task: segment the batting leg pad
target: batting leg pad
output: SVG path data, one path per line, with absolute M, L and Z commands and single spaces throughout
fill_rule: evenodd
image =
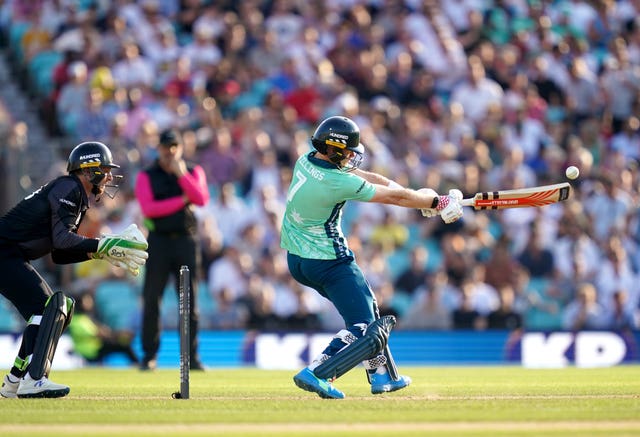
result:
M 56 292 L 48 299 L 43 313 L 35 343 L 33 354 L 29 364 L 29 373 L 34 380 L 38 380 L 48 374 L 54 357 L 58 341 L 63 331 L 71 317 L 70 313 L 73 309 L 72 299 L 68 299 L 62 292 Z
M 371 381 L 371 374 L 373 373 L 381 367 L 384 367 L 389 375 L 394 381 L 398 381 L 400 377 L 394 360 L 391 354 L 388 344 L 387 345 L 382 352 L 382 353 L 370 359 L 364 361 L 363 364 L 367 371 L 366 373 L 369 384 Z
M 369 325 L 364 335 L 336 354 L 325 361 L 313 370 L 316 377 L 323 379 L 332 380 L 340 377 L 363 361 L 371 359 L 377 355 L 386 348 L 391 329 L 395 326 L 396 320 L 394 316 L 385 316 L 376 320 Z

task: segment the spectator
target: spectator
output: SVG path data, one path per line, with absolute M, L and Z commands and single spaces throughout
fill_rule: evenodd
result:
M 209 293 L 213 296 L 217 296 L 225 287 L 231 295 L 233 300 L 241 299 L 246 297 L 248 284 L 248 279 L 255 267 L 253 258 L 248 253 L 241 253 L 235 245 L 224 246 L 221 256 L 210 264 L 208 276 L 208 287 Z
M 485 70 L 480 59 L 477 56 L 473 55 L 468 58 L 468 67 L 469 71 L 467 79 L 454 87 L 451 96 L 451 101 L 459 103 L 462 105 L 466 117 L 470 120 L 477 126 L 485 117 L 489 108 L 492 104 L 500 104 L 504 94 L 503 90 L 498 83 L 493 80 L 486 77 Z
M 637 64 L 634 66 L 630 61 L 628 48 L 626 40 L 621 37 L 617 37 L 612 45 L 613 49 L 610 57 L 604 61 L 604 71 L 602 75 L 602 88 L 606 105 L 612 117 L 612 133 L 616 134 L 623 130 L 625 124 L 634 115 L 634 106 L 637 101 L 637 96 L 640 91 L 640 74 L 637 69 Z
M 191 68 L 195 77 L 201 80 L 205 80 L 209 72 L 221 61 L 222 55 L 221 51 L 215 43 L 215 29 L 209 27 L 204 21 L 197 24 L 194 23 L 193 40 L 184 46 L 182 52 L 182 56 L 186 57 L 190 62 Z
M 103 111 L 103 107 L 104 99 L 102 90 L 95 88 L 90 88 L 88 98 L 89 102 L 85 112 L 79 115 L 75 135 L 79 138 L 95 138 L 100 141 L 108 141 L 111 130 L 111 123 Z M 121 157 L 116 152 L 114 147 L 114 154 L 117 158 Z M 126 158 L 120 161 L 126 162 Z
M 585 210 L 593 228 L 593 235 L 596 240 L 600 242 L 605 242 L 608 236 L 617 232 L 623 231 L 626 219 L 631 210 L 630 198 L 616 183 L 612 174 L 603 174 L 598 184 L 595 185 L 594 190 L 585 200 Z M 606 210 L 606 214 L 601 213 Z
M 385 209 L 383 221 L 372 229 L 371 235 L 369 236 L 371 243 L 380 246 L 383 252 L 388 254 L 398 249 L 400 249 L 407 243 L 409 236 L 409 232 L 406 225 L 397 221 L 391 211 Z
M 473 297 L 474 291 L 472 282 L 465 282 L 459 291 L 460 295 L 460 304 L 452 311 L 452 328 L 459 330 L 484 330 L 487 326 L 487 319 L 474 307 Z
M 640 162 L 640 119 L 635 116 L 630 116 L 622 122 L 621 121 L 619 131 L 610 139 L 610 146 L 611 150 L 622 154 L 627 161 L 628 162 L 635 160 Z
M 283 320 L 278 317 L 273 311 L 273 307 L 275 300 L 275 291 L 272 285 L 253 276 L 251 284 L 259 282 L 260 287 L 252 286 L 248 292 L 248 308 L 247 329 L 259 331 L 277 331 L 283 328 Z
M 497 309 L 491 311 L 487 317 L 487 329 L 503 329 L 511 331 L 522 328 L 523 323 L 521 314 L 515 309 L 515 291 L 511 285 L 505 285 L 498 290 L 500 305 Z
M 572 115 L 572 121 L 573 125 L 577 126 L 586 119 L 599 115 L 603 109 L 601 92 L 596 81 L 596 77 L 588 67 L 583 59 L 578 58 L 571 60 L 569 71 L 569 80 L 565 87 L 567 100 L 567 105 Z
M 58 125 L 64 134 L 76 138 L 78 125 L 83 115 L 89 111 L 89 102 L 88 69 L 86 64 L 80 60 L 68 65 L 70 81 L 63 86 L 56 102 L 56 110 Z
M 452 315 L 450 309 L 445 306 L 444 299 L 445 288 L 447 287 L 447 279 L 446 275 L 441 271 L 428 278 L 425 284 L 416 291 L 411 304 L 407 311 L 400 320 L 399 327 L 406 330 L 446 330 L 452 328 Z
M 249 317 L 249 312 L 246 307 L 245 304 L 235 299 L 230 289 L 225 287 L 220 290 L 216 295 L 211 297 L 216 302 L 215 311 L 212 316 L 210 321 L 212 329 L 219 330 L 239 330 L 247 327 L 247 321 Z
M 284 319 L 283 328 L 299 331 L 315 332 L 322 329 L 322 322 L 313 304 L 313 296 L 309 293 L 313 292 L 307 287 L 304 287 L 297 283 L 291 277 L 291 288 L 296 300 L 296 311 Z
M 149 231 L 149 246 L 150 258 L 145 271 L 143 294 L 142 344 L 144 356 L 140 365 L 141 370 L 153 370 L 158 365 L 156 360 L 160 342 L 160 301 L 170 276 L 173 276 L 177 294 L 178 292 L 180 266 L 188 266 L 191 277 L 190 297 L 191 305 L 189 317 L 190 337 L 191 369 L 204 370 L 198 351 L 198 280 L 201 276 L 200 244 L 197 235 L 198 230 L 196 217 L 194 213 L 195 205 L 204 206 L 210 200 L 204 172 L 199 165 L 187 164 L 183 158 L 183 143 L 179 132 L 170 130 L 162 132 L 158 147 L 159 156 L 156 162 L 138 175 L 135 188 L 135 194 L 145 218 L 145 224 Z
M 633 271 L 632 265 L 623 242 L 619 236 L 615 234 L 608 238 L 603 249 L 603 256 L 596 274 L 594 283 L 598 289 L 598 297 L 601 304 L 606 307 L 610 307 L 614 301 L 613 294 L 619 290 L 629 290 L 626 297 L 628 309 L 633 312 L 640 306 L 640 290 L 638 289 L 639 277 L 637 273 Z
M 413 296 L 417 289 L 425 284 L 429 276 L 429 272 L 427 268 L 429 254 L 426 248 L 423 245 L 417 244 L 410 252 L 409 266 L 399 274 L 394 283 L 395 292 L 404 293 Z
M 138 87 L 144 90 L 150 89 L 154 86 L 155 74 L 152 63 L 140 53 L 140 47 L 135 41 L 129 40 L 123 42 L 122 49 L 122 55 L 119 60 L 114 63 L 112 70 L 114 80 L 117 87 L 123 87 L 129 89 Z
M 628 306 L 628 294 L 626 290 L 620 289 L 617 290 L 611 295 L 613 302 L 607 306 L 608 310 L 606 316 L 606 329 L 621 331 L 636 330 L 638 326 L 639 311 L 637 307 Z
M 88 291 L 79 296 L 76 302 L 75 312 L 69 326 L 69 332 L 72 339 L 75 352 L 81 356 L 90 363 L 102 364 L 109 355 L 119 353 L 125 354 L 131 364 L 138 364 L 138 359 L 132 347 L 134 333 L 126 331 L 116 332 L 98 320 L 95 311 L 95 305 L 93 295 Z
M 489 258 L 484 264 L 485 270 L 485 279 L 486 283 L 498 289 L 505 285 L 510 285 L 514 286 L 517 282 L 516 275 L 518 268 L 517 260 L 513 257 L 510 251 L 510 241 L 507 236 L 502 235 L 498 240 L 493 248 Z
M 545 236 L 538 226 L 533 225 L 527 245 L 518 257 L 518 261 L 528 272 L 533 278 L 551 278 L 555 273 L 555 265 L 552 251 L 545 246 Z
M 598 302 L 598 293 L 596 288 L 593 284 L 584 282 L 578 286 L 577 292 L 574 300 L 570 302 L 564 310 L 562 324 L 563 329 L 575 331 L 582 330 L 606 329 L 606 318 L 605 308 Z

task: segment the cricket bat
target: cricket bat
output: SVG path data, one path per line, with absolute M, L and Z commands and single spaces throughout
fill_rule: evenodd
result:
M 473 198 L 462 199 L 460 203 L 464 206 L 471 206 L 476 210 L 498 209 L 528 207 L 539 207 L 563 201 L 569 198 L 571 190 L 571 185 L 567 182 L 557 184 L 516 189 L 476 193 Z

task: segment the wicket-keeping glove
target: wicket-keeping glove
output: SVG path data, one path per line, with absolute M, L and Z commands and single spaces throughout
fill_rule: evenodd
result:
M 134 223 L 125 229 L 121 234 L 111 235 L 105 235 L 99 240 L 98 249 L 93 255 L 93 259 L 103 259 L 118 267 L 127 269 L 135 276 L 139 275 L 140 267 L 144 265 L 148 257 L 146 250 L 148 246 L 147 240 Z

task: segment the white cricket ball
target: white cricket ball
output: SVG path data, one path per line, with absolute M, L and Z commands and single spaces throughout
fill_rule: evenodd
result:
M 575 166 L 570 166 L 566 168 L 565 173 L 567 178 L 571 180 L 578 178 L 579 174 L 579 169 Z

